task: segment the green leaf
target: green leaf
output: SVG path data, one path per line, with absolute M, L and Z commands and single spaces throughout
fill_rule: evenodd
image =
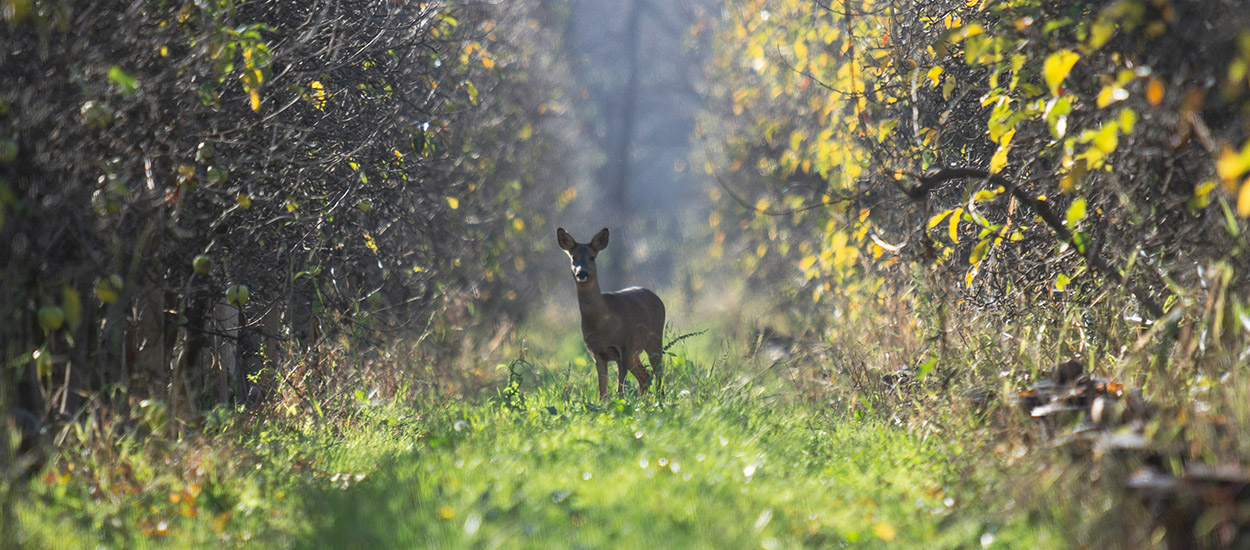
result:
M 1073 233 L 1073 242 L 1078 252 L 1082 255 L 1086 253 L 1087 247 L 1090 239 L 1090 235 L 1088 231 L 1078 231 Z
M 1053 96 L 1059 96 L 1059 88 L 1075 64 L 1080 59 L 1080 55 L 1070 50 L 1065 49 L 1050 55 L 1044 62 L 1043 71 L 1043 76 Z
M 117 65 L 112 65 L 109 70 L 107 78 L 112 85 L 119 90 L 122 95 L 128 97 L 133 97 L 137 91 L 138 87 L 138 80 Z
M 1237 238 L 1240 234 L 1240 227 L 1228 203 L 1222 195 L 1219 200 L 1219 201 L 1224 217 L 1226 231 L 1232 236 Z
M 62 289 L 62 295 L 61 306 L 65 315 L 65 319 L 68 324 L 71 331 L 76 331 L 83 321 L 82 312 L 81 298 L 78 292 L 72 286 L 66 285 Z

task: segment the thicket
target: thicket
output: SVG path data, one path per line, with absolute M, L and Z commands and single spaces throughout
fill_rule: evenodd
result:
M 717 235 L 712 254 L 736 260 L 748 275 L 750 292 L 784 305 L 760 331 L 759 341 L 799 357 L 777 354 L 799 388 L 846 409 L 879 413 L 937 437 L 966 437 L 994 467 L 1027 469 L 1031 487 L 1015 490 L 1013 501 L 1072 528 L 1072 545 L 1194 544 L 1233 548 L 1244 543 L 1244 504 L 1184 508 L 1210 499 L 1173 488 L 1217 486 L 1202 477 L 1219 463 L 1231 485 L 1244 484 L 1249 441 L 1240 435 L 1250 423 L 1245 382 L 1250 340 L 1250 240 L 1250 16 L 1241 2 L 1114 1 L 1110 2 L 836 0 L 824 2 L 733 0 L 714 26 L 709 109 L 700 127 L 706 172 L 722 207 L 707 220 Z M 1095 390 L 1115 394 L 1105 400 L 1138 412 L 1113 417 L 1076 414 L 1056 423 L 1040 399 L 1052 386 L 1093 399 Z M 1183 481 L 1126 491 L 1130 471 Z M 1156 531 L 1135 499 L 1145 498 L 1160 527 Z M 1131 438 L 1130 444 L 1099 439 L 1103 430 Z M 1090 389 L 1067 388 L 1075 378 Z
M 547 122 L 560 109 L 532 46 L 543 42 L 537 25 L 497 25 L 541 16 L 520 7 L 471 2 L 277 1 L 122 1 L 90 2 L 3 1 L 0 109 L 0 400 L 6 415 L 16 405 L 43 421 L 107 412 L 160 428 L 166 418 L 189 419 L 220 404 L 249 405 L 284 398 L 302 411 L 317 412 L 361 387 L 340 382 L 375 375 L 370 386 L 390 394 L 417 383 L 444 389 L 455 370 L 431 372 L 427 365 L 452 363 L 474 337 L 490 338 L 524 313 L 519 304 L 532 293 L 519 277 L 532 232 L 544 224 L 540 208 L 558 200 L 547 181 L 560 181 L 561 152 Z
M 741 263 L 763 287 L 782 280 L 783 292 L 830 322 L 857 311 L 837 305 L 853 300 L 883 300 L 918 285 L 946 305 L 1011 319 L 1030 312 L 1043 322 L 1059 322 L 1077 305 L 1141 326 L 1164 320 L 1200 334 L 1203 347 L 1230 345 L 1224 357 L 1238 360 L 1248 286 L 1246 220 L 1250 215 L 1250 34 L 1246 12 L 1233 2 L 1184 3 L 1125 0 L 1114 2 L 731 2 L 715 35 L 713 104 L 700 132 L 711 156 L 707 168 L 729 195 L 709 223 L 742 238 L 729 240 L 743 256 Z

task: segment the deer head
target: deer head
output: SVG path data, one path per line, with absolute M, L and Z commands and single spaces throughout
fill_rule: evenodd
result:
M 596 282 L 597 274 L 595 260 L 599 252 L 607 247 L 609 240 L 609 230 L 605 227 L 595 235 L 589 243 L 579 243 L 566 231 L 562 228 L 557 228 L 557 239 L 559 246 L 570 256 L 572 273 L 577 284 L 588 284 Z

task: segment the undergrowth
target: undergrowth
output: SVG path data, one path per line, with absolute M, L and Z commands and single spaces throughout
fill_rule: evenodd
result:
M 723 318 L 705 335 L 681 342 L 666 357 L 666 393 L 637 394 L 634 388 L 609 401 L 595 400 L 594 373 L 574 333 L 555 338 L 546 326 L 523 327 L 499 357 L 474 367 L 488 383 L 456 393 L 430 390 L 391 393 L 339 388 L 332 408 L 311 407 L 312 400 L 277 400 L 267 411 L 216 410 L 189 426 L 161 422 L 159 413 L 113 422 L 96 414 L 66 428 L 60 450 L 26 483 L 6 483 L 2 491 L 17 521 L 13 541 L 29 548 L 193 548 L 228 545 L 267 548 L 764 547 L 1085 548 L 1162 547 L 1167 539 L 1147 500 L 1127 483 L 1143 467 L 1179 477 L 1201 464 L 1239 464 L 1247 443 L 1240 433 L 1250 420 L 1244 360 L 1220 350 L 1184 355 L 1176 350 L 1197 349 L 1183 332 L 1135 329 L 1123 321 L 1091 318 L 1079 312 L 988 324 L 979 312 L 934 310 L 864 312 L 881 324 L 786 337 L 792 326 L 769 330 Z M 1018 400 L 1052 376 L 1055 362 L 1075 358 L 1085 370 L 1145 404 L 1149 412 L 1131 423 L 1092 422 L 1082 415 L 1037 419 Z M 1141 439 L 1129 452 L 1102 447 L 1096 433 Z M 1197 515 L 1198 537 L 1216 533 L 1224 519 Z M 947 342 L 926 336 L 943 323 Z M 438 367 L 411 369 L 426 376 Z
M 352 406 L 322 417 L 220 410 L 177 437 L 146 432 L 144 426 L 109 426 L 118 443 L 89 438 L 67 447 L 16 494 L 17 543 L 32 548 L 192 548 L 226 544 L 268 548 L 556 547 L 877 547 L 890 545 L 956 548 L 988 542 L 1026 547 L 1049 546 L 1056 538 L 1050 529 L 983 497 L 1002 485 L 1001 473 L 971 467 L 976 457 L 955 438 L 940 438 L 900 427 L 884 417 L 798 396 L 782 371 L 723 349 L 708 359 L 680 350 L 669 357 L 670 384 L 664 397 L 632 391 L 608 402 L 593 401 L 592 373 L 574 362 L 557 368 L 532 359 L 505 364 L 495 392 L 468 399 L 423 395 L 408 403 L 358 398 Z

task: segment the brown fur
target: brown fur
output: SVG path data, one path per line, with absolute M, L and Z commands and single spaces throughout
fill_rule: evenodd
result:
M 632 372 L 644 393 L 650 386 L 653 375 L 657 386 L 661 386 L 663 349 L 662 338 L 666 312 L 662 300 L 653 292 L 645 288 L 633 287 L 613 292 L 601 293 L 594 258 L 608 243 L 608 229 L 602 229 L 589 243 L 579 244 L 561 227 L 557 232 L 558 243 L 570 256 L 581 316 L 582 334 L 588 350 L 595 360 L 600 398 L 606 398 L 608 391 L 607 363 L 611 361 L 618 363 L 618 392 L 622 391 L 626 374 Z M 651 365 L 651 373 L 644 368 L 638 355 L 646 351 Z

